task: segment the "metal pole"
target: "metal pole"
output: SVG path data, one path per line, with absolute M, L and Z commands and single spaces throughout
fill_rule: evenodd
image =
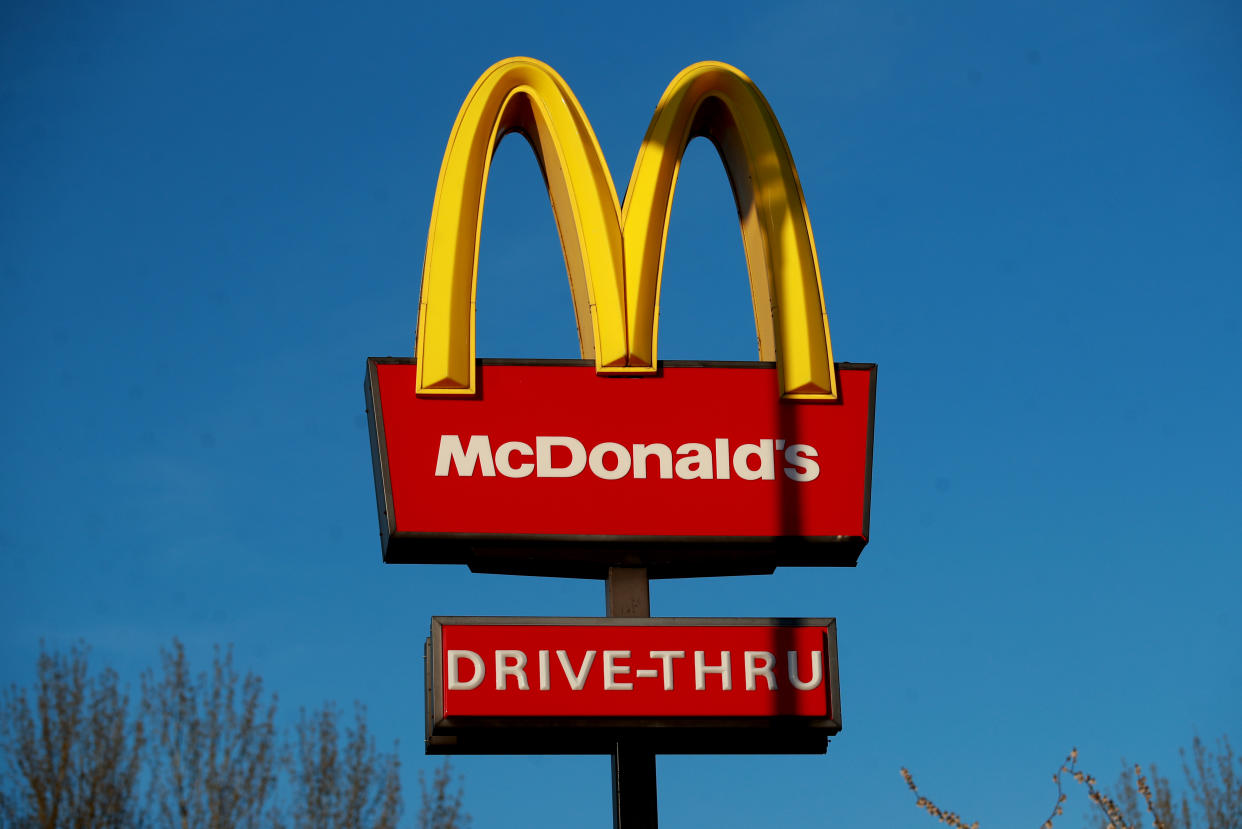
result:
M 658 825 L 655 753 L 635 740 L 619 740 L 613 745 L 612 760 L 613 829 L 655 829 Z M 610 567 L 606 583 L 606 608 L 608 617 L 637 618 L 650 617 L 649 583 L 646 568 Z

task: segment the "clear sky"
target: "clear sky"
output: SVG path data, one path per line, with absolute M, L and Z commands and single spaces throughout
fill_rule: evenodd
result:
M 525 54 L 550 62 L 576 91 L 622 184 L 660 92 L 679 69 L 702 58 L 729 61 L 751 76 L 770 100 L 792 146 L 814 226 L 837 359 L 879 363 L 871 539 L 856 569 L 786 570 L 771 576 L 656 583 L 652 612 L 672 616 L 833 616 L 838 618 L 844 728 L 825 756 L 660 758 L 660 812 L 664 826 L 928 826 L 897 773 L 906 764 L 933 799 L 986 826 L 1038 826 L 1055 799 L 1049 776 L 1074 744 L 1096 776 L 1112 780 L 1123 756 L 1177 769 L 1177 748 L 1198 734 L 1242 736 L 1242 563 L 1238 354 L 1242 257 L 1242 16 L 1233 2 L 889 2 L 399 4 L 247 3 L 5 3 L 0 11 L 0 350 L 0 683 L 29 682 L 41 638 L 58 647 L 81 637 L 132 682 L 174 635 L 202 665 L 218 641 L 280 693 L 284 717 L 328 699 L 366 701 L 379 736 L 402 741 L 410 813 L 423 758 L 422 644 L 434 615 L 599 615 L 605 602 L 600 582 L 475 575 L 463 567 L 381 564 L 362 390 L 365 357 L 412 354 L 423 248 L 441 154 L 459 104 L 479 73 L 500 58 Z M 480 271 L 479 352 L 496 357 L 577 357 L 563 258 L 532 153 L 515 137 L 498 151 L 486 203 Z M 755 359 L 745 267 L 728 185 L 710 144 L 691 145 L 674 204 L 664 282 L 661 357 Z M 606 757 L 458 758 L 477 826 L 609 825 Z M 1077 826 L 1086 798 L 1074 791 L 1064 825 Z

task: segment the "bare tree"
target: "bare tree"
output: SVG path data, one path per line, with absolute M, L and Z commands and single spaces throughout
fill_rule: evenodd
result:
M 450 760 L 446 757 L 444 763 L 433 771 L 431 783 L 429 787 L 424 774 L 420 769 L 419 776 L 422 804 L 419 815 L 419 829 L 466 829 L 472 824 L 472 817 L 463 810 L 464 793 L 461 776 L 457 778 L 457 788 L 455 792 L 449 792 L 454 780 Z
M 108 669 L 93 675 L 88 671 L 86 645 L 78 644 L 65 653 L 40 652 L 35 685 L 28 689 L 10 688 L 0 698 L 0 829 L 140 829 L 148 825 L 171 829 L 247 829 L 261 825 L 295 829 L 397 829 L 403 806 L 396 744 L 391 753 L 379 751 L 365 720 L 365 708 L 357 703 L 350 722 L 330 703 L 308 714 L 304 709 L 286 739 L 279 741 L 275 726 L 276 696 L 265 695 L 261 678 L 251 673 L 241 677 L 233 667 L 231 650 L 216 648 L 210 671 L 192 673 L 184 646 L 175 639 L 161 654 L 157 668 L 141 674 L 141 702 L 132 716 L 114 670 Z M 447 761 L 433 775 L 430 790 L 420 772 L 422 807 L 418 820 L 422 829 L 467 829 L 471 819 L 463 810 L 463 789 Z M 139 777 L 150 785 L 147 799 L 140 796 Z
M 1123 760 L 1123 771 L 1112 795 L 1099 788 L 1096 779 L 1077 767 L 1078 751 L 1074 749 L 1053 776 L 1057 796 L 1051 813 L 1042 825 L 1042 829 L 1051 829 L 1063 812 L 1067 795 L 1064 790 L 1065 780 L 1070 779 L 1084 787 L 1094 808 L 1087 818 L 1098 829 L 1139 829 L 1147 818 L 1155 829 L 1242 829 L 1242 759 L 1235 756 L 1226 735 L 1217 742 L 1218 753 L 1206 748 L 1196 735 L 1192 745 L 1191 759 L 1182 749 L 1183 769 L 1190 795 L 1175 796 L 1168 780 L 1158 774 L 1155 764 L 1150 767 L 1150 781 L 1139 765 L 1128 767 Z M 959 815 L 942 809 L 920 792 L 909 771 L 902 767 L 901 774 L 916 797 L 916 806 L 955 829 L 978 829 L 978 822 L 968 824 Z
M 142 715 L 149 737 L 147 757 L 154 816 L 161 825 L 183 829 L 237 829 L 257 826 L 276 783 L 275 697 L 264 700 L 262 680 L 251 672 L 240 678 L 233 667 L 231 650 L 216 647 L 211 671 L 192 676 L 183 645 L 174 638 L 171 649 L 161 651 L 160 673 L 147 670 L 142 676 Z
M 1115 815 L 1103 815 L 1093 812 L 1088 815 L 1089 823 L 1102 828 L 1120 824 L 1126 826 L 1140 826 L 1145 812 L 1151 816 L 1153 824 L 1163 829 L 1193 829 L 1194 825 L 1189 809 L 1189 803 L 1184 796 L 1176 799 L 1167 778 L 1160 775 L 1155 764 L 1149 765 L 1150 784 L 1145 774 L 1140 781 L 1141 766 L 1127 763 L 1123 757 L 1121 774 L 1110 792 L 1115 808 Z
M 403 809 L 399 773 L 400 764 L 395 747 L 391 754 L 379 753 L 365 723 L 365 707 L 355 702 L 354 725 L 345 727 L 342 741 L 339 712 L 334 704 L 330 703 L 308 715 L 303 709 L 294 728 L 295 738 L 286 750 L 284 763 L 292 785 L 292 801 L 289 808 L 289 825 L 295 829 L 395 829 Z M 274 823 L 284 826 L 284 820 L 274 815 Z
M 1174 793 L 1168 779 L 1159 774 L 1154 764 L 1149 767 L 1151 782 L 1149 792 L 1145 792 L 1140 766 L 1122 763 L 1123 769 L 1112 791 L 1120 813 L 1128 824 L 1139 826 L 1144 812 L 1148 812 L 1156 823 L 1167 829 L 1242 829 L 1242 757 L 1235 755 L 1227 735 L 1218 738 L 1215 752 L 1196 735 L 1189 753 L 1184 749 L 1180 750 L 1186 789 L 1179 794 Z M 1102 829 L 1109 824 L 1105 819 L 1095 815 L 1094 824 Z
M 91 676 L 88 667 L 88 647 L 79 642 L 63 653 L 41 649 L 32 699 L 26 690 L 11 686 L 0 701 L 0 748 L 4 755 L 6 791 L 0 792 L 0 818 L 5 825 L 53 828 L 62 827 L 109 829 L 142 825 L 135 789 L 143 740 L 142 725 L 129 717 L 128 696 L 118 688 L 118 676 L 110 668 Z

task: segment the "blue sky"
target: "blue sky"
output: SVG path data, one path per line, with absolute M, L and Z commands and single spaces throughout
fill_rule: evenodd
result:
M 6 4 L 0 15 L 0 342 L 5 398 L 0 429 L 0 683 L 29 682 L 40 639 L 58 647 L 81 637 L 133 682 L 173 635 L 203 664 L 220 641 L 279 692 L 284 717 L 328 699 L 365 701 L 378 734 L 403 743 L 409 811 L 415 812 L 422 732 L 421 651 L 431 615 L 602 615 L 601 583 L 470 574 L 464 567 L 381 564 L 362 392 L 365 357 L 412 354 L 422 253 L 440 159 L 458 106 L 478 74 L 503 56 L 538 56 L 564 75 L 589 115 L 616 180 L 625 182 L 652 109 L 670 78 L 696 59 L 727 60 L 751 76 L 770 100 L 792 147 L 814 226 L 837 358 L 879 364 L 871 541 L 855 570 L 786 570 L 767 576 L 655 584 L 652 612 L 672 616 L 836 616 L 845 726 L 824 757 L 664 757 L 658 762 L 663 825 L 928 825 L 897 773 L 906 764 L 933 799 L 986 826 L 1038 825 L 1056 796 L 1048 777 L 1073 745 L 1096 776 L 1112 780 L 1123 756 L 1177 770 L 1177 746 L 1229 732 L 1241 740 L 1242 637 L 1237 343 L 1242 292 L 1242 21 L 1233 3 L 1197 2 L 627 4 L 600 10 L 587 4 Z M 576 357 L 576 339 L 559 245 L 532 153 L 514 137 L 497 152 L 486 205 L 480 268 L 479 353 L 485 357 Z M 661 357 L 754 359 L 743 253 L 727 182 L 709 144 L 690 146 L 674 205 L 664 283 Z M 477 826 L 608 825 L 610 810 L 607 758 L 458 758 Z M 1074 791 L 1064 825 L 1076 826 L 1086 799 Z

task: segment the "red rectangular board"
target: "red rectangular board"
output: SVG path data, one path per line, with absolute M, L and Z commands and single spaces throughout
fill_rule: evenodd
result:
M 663 364 L 657 376 L 598 376 L 592 364 L 581 361 L 510 362 L 481 360 L 477 395 L 466 397 L 416 397 L 414 362 L 390 358 L 369 361 L 368 396 L 385 558 L 389 561 L 467 561 L 489 549 L 526 545 L 524 559 L 564 559 L 568 550 L 625 549 L 630 564 L 647 564 L 643 553 L 654 541 L 691 550 L 732 545 L 737 572 L 767 572 L 777 564 L 853 564 L 867 539 L 875 372 L 873 365 L 838 364 L 839 399 L 831 402 L 781 400 L 773 364 Z M 791 548 L 820 544 L 820 551 L 771 555 L 782 543 Z
M 635 726 L 661 728 L 695 726 L 748 726 L 780 720 L 787 728 L 794 720 L 833 734 L 841 727 L 834 619 L 763 620 L 735 619 L 608 619 L 434 618 L 431 639 L 432 733 L 484 724 L 490 728 L 571 725 L 577 727 Z

